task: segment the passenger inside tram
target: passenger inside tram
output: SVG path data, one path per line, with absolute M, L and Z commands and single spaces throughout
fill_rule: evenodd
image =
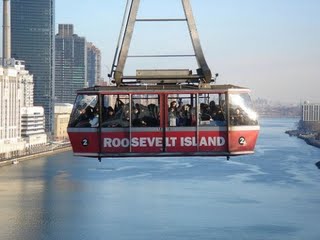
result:
M 247 93 L 245 94 L 230 94 L 229 99 L 230 97 L 229 109 L 230 107 L 230 124 L 234 126 L 249 125 L 257 125 L 258 123 L 257 119 L 258 117 L 256 113 L 253 109 L 251 100 L 249 95 Z
M 73 118 L 70 120 L 69 127 L 77 127 L 81 128 L 86 127 L 97 127 L 99 124 L 99 110 L 97 104 L 97 102 L 94 106 L 85 104 L 77 106 L 73 115 Z
M 141 110 L 140 104 L 136 103 L 137 104 L 131 104 L 133 105 L 132 110 L 131 119 L 132 117 L 132 126 L 135 127 L 141 127 L 146 126 L 146 122 L 144 121 L 143 120 L 144 110 L 145 109 Z
M 221 107 L 219 106 L 217 106 L 217 110 L 214 115 L 213 118 L 215 121 L 225 121 L 226 119 L 225 120 L 225 115 Z
M 200 121 L 208 121 L 212 120 L 210 109 L 208 104 L 204 103 L 201 103 L 200 106 Z
M 90 110 L 91 112 L 89 116 L 89 120 L 91 128 L 92 127 L 98 127 L 99 125 L 99 108 L 97 103 L 96 106 Z
M 92 114 L 93 111 L 91 107 L 87 107 L 79 111 L 79 115 L 73 123 L 74 127 L 91 127 L 90 119 L 93 115 Z
M 211 100 L 209 104 L 204 103 L 200 103 L 200 115 L 199 113 L 200 119 L 199 118 L 200 124 L 199 122 L 200 126 L 210 125 L 211 126 L 224 126 L 227 124 L 226 119 L 226 117 L 222 107 L 220 105 L 216 105 L 215 101 L 213 100 Z
M 137 95 L 129 105 L 129 95 L 120 95 L 121 99 L 119 97 L 115 98 L 115 105 L 108 106 L 109 101 L 103 101 L 102 106 L 102 127 L 129 127 L 131 123 L 131 127 L 160 127 L 159 106 L 155 103 L 158 103 L 158 97 L 153 95 L 145 96 Z M 168 125 L 173 127 L 196 126 L 196 108 L 193 100 L 195 96 L 184 96 L 184 98 L 176 95 L 169 96 L 170 102 L 168 112 Z M 97 95 L 79 95 L 76 101 L 69 127 L 99 127 L 99 107 Z M 205 95 L 200 99 L 199 126 L 225 126 L 227 117 L 225 112 L 226 106 L 223 107 L 224 101 L 224 97 L 220 95 L 210 95 Z M 230 94 L 229 112 L 230 114 L 230 125 L 236 126 L 247 125 L 257 125 L 257 115 L 252 109 L 250 98 L 244 94 Z M 221 104 L 218 104 L 217 105 L 215 99 Z M 116 96 L 110 95 L 111 98 Z
M 244 116 L 242 112 L 239 108 L 235 108 L 237 109 L 231 109 L 231 125 L 236 126 L 242 125 L 246 125 L 245 117 Z
M 172 101 L 170 104 L 170 106 L 168 110 L 169 124 L 169 126 L 177 126 L 178 110 L 176 101 Z
M 178 112 L 177 121 L 177 126 L 191 126 L 192 124 L 192 120 L 191 105 L 189 104 L 184 104 L 186 105 L 182 105 Z
M 109 106 L 108 106 L 105 111 L 104 116 L 104 121 L 109 121 L 107 120 L 111 121 L 109 120 L 114 120 L 115 116 L 115 113 L 113 107 Z
M 159 117 L 159 113 L 158 106 L 152 103 L 151 103 L 146 106 L 142 104 L 137 103 L 132 106 L 134 106 L 132 110 L 132 126 L 135 127 L 158 127 L 160 124 Z
M 212 100 L 209 104 L 210 106 L 210 112 L 211 118 L 214 122 L 214 125 L 221 126 L 222 126 L 226 125 L 225 116 L 222 109 L 219 105 L 216 105 L 215 101 Z
M 156 104 L 150 103 L 147 107 L 149 115 L 145 116 L 144 121 L 148 124 L 146 125 L 152 127 L 156 127 L 160 126 L 160 114 L 158 106 Z
M 98 96 L 96 95 L 92 95 L 82 94 L 77 96 L 72 113 L 70 117 L 70 119 L 68 127 L 76 127 L 80 128 L 89 127 L 97 127 L 99 124 L 99 113 Z
M 179 103 L 178 105 L 176 100 L 171 101 L 168 108 L 168 125 L 172 127 L 195 126 L 197 121 L 196 120 L 196 116 L 195 109 L 190 102 L 190 97 L 183 97 L 185 98 L 180 97 L 179 99 Z
M 140 103 L 132 101 L 131 106 L 131 112 L 130 109 L 130 105 L 127 98 L 124 103 L 121 99 L 117 99 L 114 108 L 111 106 L 107 106 L 104 114 L 103 120 L 102 127 L 129 127 L 130 123 L 130 113 L 131 115 L 131 127 L 157 127 L 160 125 L 159 114 L 159 107 L 155 104 L 151 103 L 146 106 Z
M 103 120 L 102 127 L 128 127 L 129 125 L 129 109 L 127 105 L 128 104 L 124 104 L 123 101 L 118 98 L 116 100 L 115 107 L 109 106 L 106 107 L 105 116 Z

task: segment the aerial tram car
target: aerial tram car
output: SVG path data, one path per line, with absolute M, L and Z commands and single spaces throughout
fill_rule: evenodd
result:
M 135 21 L 177 21 L 177 19 L 136 19 L 140 0 L 128 0 L 125 22 L 121 42 L 120 53 L 116 51 L 115 58 L 110 76 L 114 78 L 114 84 L 107 86 L 96 86 L 78 90 L 73 110 L 70 117 L 68 132 L 74 154 L 73 155 L 100 158 L 151 156 L 223 156 L 227 157 L 254 153 L 255 146 L 259 131 L 257 116 L 253 108 L 249 93 L 250 89 L 232 85 L 217 85 L 205 60 L 200 44 L 189 0 L 181 0 L 184 10 L 195 54 L 199 67 L 194 74 L 190 69 L 158 69 L 136 70 L 136 76 L 124 76 L 123 72 L 134 27 Z M 179 57 L 176 55 L 168 57 Z

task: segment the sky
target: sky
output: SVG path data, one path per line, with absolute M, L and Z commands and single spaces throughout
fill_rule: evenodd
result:
M 207 62 L 213 73 L 220 73 L 216 83 L 221 84 L 229 83 L 250 88 L 254 98 L 263 98 L 273 101 L 278 101 L 290 103 L 299 103 L 306 100 L 320 103 L 320 1 L 312 0 L 190 0 L 193 10 L 201 43 Z M 56 0 L 56 26 L 61 23 L 74 24 L 76 34 L 86 37 L 87 41 L 93 42 L 102 52 L 102 66 L 103 77 L 107 79 L 107 73 L 110 71 L 127 0 Z M 137 22 L 129 53 L 130 54 L 192 54 L 193 50 L 186 24 L 182 22 L 176 23 L 145 23 Z M 179 18 L 183 17 L 182 5 L 180 0 L 141 0 L 138 18 Z M 158 60 L 144 59 L 134 60 L 130 58 L 127 62 L 125 71 L 129 73 L 139 68 L 150 68 L 163 67 L 168 63 L 170 67 L 196 69 L 195 59 L 179 59 Z

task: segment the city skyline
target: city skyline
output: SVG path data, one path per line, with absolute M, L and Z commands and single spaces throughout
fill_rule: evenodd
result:
M 320 50 L 317 45 L 320 40 L 320 35 L 318 28 L 320 21 L 318 14 L 320 7 L 320 1 L 310 0 L 305 2 L 284 0 L 284 1 L 270 1 L 266 2 L 247 0 L 239 2 L 235 1 L 226 1 L 222 2 L 205 0 L 191 0 L 191 3 L 205 56 L 213 73 L 219 72 L 218 84 L 230 83 L 251 88 L 253 97 L 277 101 L 298 103 L 307 100 L 314 102 L 320 102 L 319 86 L 320 74 L 317 68 L 320 61 Z M 108 3 L 96 0 L 79 2 L 74 0 L 66 1 L 56 0 L 56 32 L 58 23 L 69 23 L 75 26 L 79 35 L 84 36 L 100 48 L 102 55 L 102 77 L 107 79 L 106 75 L 110 70 L 117 42 L 126 1 L 109 0 Z M 140 22 L 136 27 L 135 38 L 132 47 L 142 50 L 154 50 L 146 36 L 155 35 L 164 43 L 170 43 L 171 49 L 177 48 L 184 53 L 190 53 L 190 45 L 183 43 L 189 41 L 188 34 L 180 25 L 169 32 L 180 33 L 182 37 L 174 37 L 163 34 L 164 30 L 160 28 L 140 27 Z M 150 0 L 141 2 L 139 11 L 140 17 L 177 17 L 181 16 L 180 0 L 159 2 Z M 157 48 L 167 48 L 165 44 Z M 142 29 L 147 28 L 147 35 Z M 70 9 L 74 9 L 71 15 Z M 142 62 L 142 66 L 148 65 Z

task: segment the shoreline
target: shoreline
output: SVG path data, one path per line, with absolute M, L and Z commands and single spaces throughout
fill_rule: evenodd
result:
M 29 160 L 40 157 L 54 155 L 58 153 L 69 151 L 73 150 L 72 149 L 72 147 L 68 145 L 68 146 L 63 147 L 50 150 L 42 152 L 32 154 L 18 157 L 6 160 L 1 160 L 0 163 L 0 167 L 11 165 L 17 163 L 24 161 Z
M 284 132 L 290 136 L 294 136 L 305 141 L 307 144 L 315 147 L 320 148 L 320 140 L 315 139 L 313 135 L 307 134 L 302 134 L 300 131 L 296 130 L 288 130 Z

